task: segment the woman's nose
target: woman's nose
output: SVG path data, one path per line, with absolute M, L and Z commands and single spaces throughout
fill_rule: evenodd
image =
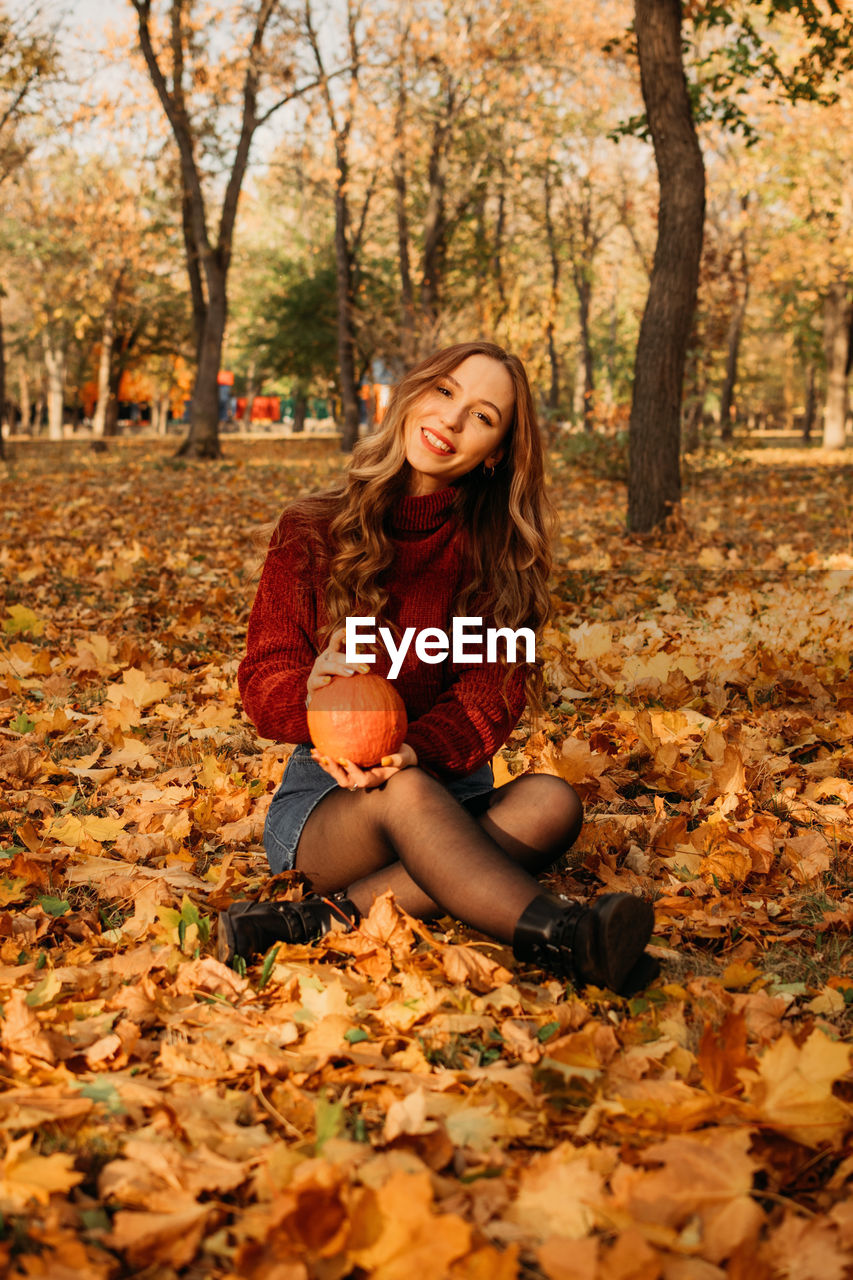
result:
M 461 428 L 464 418 L 464 411 L 460 408 L 449 403 L 445 408 L 442 418 L 442 423 L 449 429 L 455 431 Z

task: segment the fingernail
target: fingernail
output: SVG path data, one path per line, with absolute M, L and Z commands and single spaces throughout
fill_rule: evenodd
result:
M 320 763 L 325 766 L 329 764 L 330 763 L 328 757 L 324 756 L 320 758 Z
M 384 766 L 390 766 L 392 763 L 392 757 L 388 756 L 382 757 L 382 758 L 380 763 Z
M 348 668 L 344 668 L 344 670 L 345 674 L 350 675 L 355 674 L 354 669 L 350 668 L 346 667 Z
M 359 672 L 365 674 L 369 673 L 369 667 L 365 664 L 361 664 L 358 668 Z
M 338 758 L 337 763 L 344 766 L 348 763 L 346 759 L 342 758 Z
M 330 676 L 325 676 L 321 678 L 321 682 L 323 685 L 328 684 L 330 680 Z

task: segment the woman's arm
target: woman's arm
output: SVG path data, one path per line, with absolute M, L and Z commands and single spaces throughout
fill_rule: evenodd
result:
M 454 666 L 457 677 L 429 710 L 409 725 L 406 740 L 415 750 L 419 763 L 440 778 L 465 776 L 490 760 L 507 739 L 521 717 L 526 701 L 524 682 L 527 664 L 517 663 L 506 687 L 508 711 L 499 687 L 506 671 L 496 664 L 468 664 Z
M 278 527 L 276 545 L 270 545 L 249 619 L 246 654 L 238 669 L 238 684 L 244 709 L 262 737 L 281 742 L 298 743 L 310 741 L 305 706 L 307 682 L 317 655 L 315 644 L 316 614 L 313 564 L 304 531 L 299 533 L 285 512 Z

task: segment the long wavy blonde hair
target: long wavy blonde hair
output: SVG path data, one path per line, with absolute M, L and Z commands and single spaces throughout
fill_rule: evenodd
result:
M 408 416 L 422 395 L 472 355 L 483 355 L 502 363 L 512 379 L 515 395 L 514 414 L 502 443 L 504 452 L 490 479 L 480 466 L 454 482 L 458 491 L 450 513 L 457 519 L 463 541 L 460 550 L 470 574 L 453 603 L 453 616 L 482 616 L 498 627 L 530 627 L 538 640 L 551 615 L 550 578 L 557 513 L 545 489 L 543 444 L 527 375 L 520 358 L 487 341 L 475 341 L 446 347 L 418 364 L 394 386 L 380 430 L 356 443 L 343 481 L 328 490 L 297 499 L 286 508 L 313 542 L 320 563 L 327 562 L 325 604 L 328 621 L 315 638 L 320 649 L 348 616 L 372 616 L 399 638 L 399 628 L 383 618 L 389 594 L 378 581 L 395 559 L 388 518 L 396 501 L 406 495 L 411 468 L 406 458 L 405 431 Z M 545 712 L 542 662 L 539 658 L 525 672 L 525 695 L 535 725 Z M 503 697 L 513 669 L 501 654 Z

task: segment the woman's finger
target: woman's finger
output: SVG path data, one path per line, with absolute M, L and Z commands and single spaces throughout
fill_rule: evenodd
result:
M 338 764 L 329 757 L 318 753 L 315 749 L 310 753 L 317 763 L 341 786 L 345 786 L 350 785 L 347 780 L 347 774 Z

